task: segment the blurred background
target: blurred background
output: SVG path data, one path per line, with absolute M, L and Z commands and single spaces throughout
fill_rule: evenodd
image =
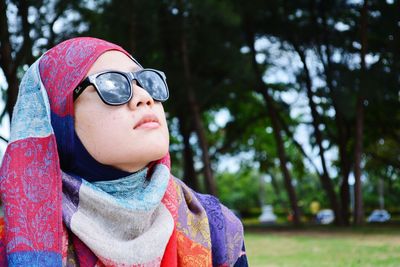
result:
M 171 96 L 165 106 L 170 127 L 173 173 L 197 191 L 215 195 L 241 218 L 245 226 L 249 259 L 252 266 L 322 266 L 362 266 L 399 266 L 400 254 L 400 1 L 392 0 L 335 0 L 282 1 L 278 0 L 104 0 L 94 1 L 56 0 L 0 0 L 0 85 L 2 100 L 0 104 L 0 153 L 4 153 L 9 135 L 9 126 L 20 80 L 27 69 L 43 52 L 66 39 L 79 36 L 93 36 L 119 44 L 130 52 L 143 66 L 160 69 L 166 73 Z

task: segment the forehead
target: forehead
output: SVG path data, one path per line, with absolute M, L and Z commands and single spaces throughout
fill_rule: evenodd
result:
M 89 70 L 87 76 L 101 71 L 110 70 L 117 70 L 126 72 L 139 70 L 140 68 L 132 59 L 125 54 L 119 51 L 114 50 L 108 51 L 102 54 L 94 63 Z

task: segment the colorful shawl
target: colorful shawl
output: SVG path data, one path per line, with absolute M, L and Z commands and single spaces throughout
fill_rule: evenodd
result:
M 138 172 L 119 179 L 91 183 L 75 174 L 63 172 L 60 166 L 68 161 L 73 145 L 74 125 L 72 91 L 84 77 L 95 60 L 105 51 L 117 50 L 130 55 L 120 47 L 102 40 L 87 37 L 68 40 L 51 49 L 30 67 L 21 81 L 19 93 L 12 120 L 10 141 L 4 156 L 0 171 L 0 191 L 3 205 L 4 221 L 0 210 L 0 266 L 201 266 L 247 266 L 247 260 L 244 252 L 243 229 L 239 220 L 213 196 L 197 194 L 170 174 L 170 164 L 169 155 Z

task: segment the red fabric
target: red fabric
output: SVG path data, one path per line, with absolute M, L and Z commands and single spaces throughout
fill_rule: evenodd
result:
M 6 266 L 6 250 L 4 241 L 5 233 L 4 227 L 5 227 L 4 219 L 1 216 L 0 218 L 0 266 Z
M 174 266 L 178 266 L 177 251 L 177 244 L 176 231 L 176 227 L 174 227 L 174 229 L 166 248 L 166 249 L 161 262 L 161 267 L 167 267 Z
M 95 266 L 95 265 L 98 261 L 97 257 L 96 256 L 80 239 L 73 235 L 72 239 L 76 255 L 80 266 Z
M 166 249 L 161 262 L 161 266 L 165 267 L 172 266 L 178 266 L 177 251 L 176 225 L 178 216 L 177 206 L 178 208 L 177 196 L 175 184 L 171 175 L 169 182 L 166 192 L 162 200 L 162 202 L 167 208 L 170 212 L 174 220 L 174 229 L 172 234 L 167 245 Z M 170 158 L 169 154 L 158 162 L 166 165 L 170 170 Z
M 1 180 L 2 198 L 4 204 L 4 213 L 9 215 L 7 219 L 5 238 L 5 242 L 7 245 L 8 253 L 20 251 L 28 251 L 33 249 L 39 251 L 52 251 L 58 253 L 61 251 L 62 228 L 61 187 L 61 174 L 58 163 L 57 150 L 54 136 L 52 135 L 42 138 L 30 138 L 19 140 L 8 145 L 0 172 L 6 176 Z
M 162 202 L 167 208 L 171 214 L 174 220 L 175 224 L 176 224 L 178 217 L 178 203 L 177 192 L 176 188 L 177 186 L 174 181 L 174 177 L 170 176 L 169 181 L 166 192 L 165 193 L 163 197 Z M 167 155 L 157 162 L 157 163 L 162 164 L 166 166 L 170 169 L 170 157 L 169 152 Z

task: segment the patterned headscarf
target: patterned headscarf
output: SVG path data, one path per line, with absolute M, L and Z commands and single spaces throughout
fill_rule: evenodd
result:
M 74 149 L 74 116 L 72 92 L 100 55 L 109 50 L 116 50 L 131 56 L 119 46 L 99 39 L 86 37 L 67 40 L 51 49 L 32 65 L 22 79 L 12 121 L 10 142 L 5 153 L 0 171 L 0 186 L 4 212 L 5 227 L 0 226 L 0 266 L 192 266 L 247 266 L 243 245 L 243 229 L 237 218 L 214 197 L 195 193 L 170 174 L 169 155 L 138 172 L 119 179 L 92 183 L 78 175 L 62 171 L 62 166 L 69 163 Z

